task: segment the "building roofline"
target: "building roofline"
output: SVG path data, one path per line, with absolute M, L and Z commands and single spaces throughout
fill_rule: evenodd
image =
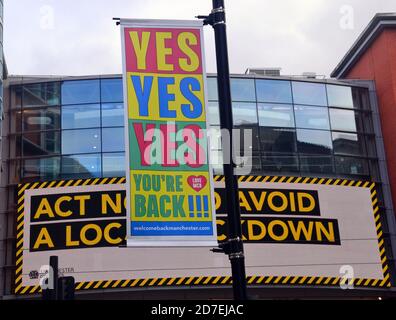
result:
M 373 18 L 368 25 L 355 42 L 336 67 L 331 73 L 331 77 L 338 78 L 345 76 L 348 71 L 356 64 L 358 60 L 370 46 L 382 31 L 386 28 L 396 28 L 396 13 L 377 13 Z

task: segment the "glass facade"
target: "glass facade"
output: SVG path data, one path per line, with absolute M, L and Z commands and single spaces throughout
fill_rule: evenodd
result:
M 246 129 L 252 131 L 253 141 L 248 146 L 240 142 L 240 146 L 252 160 L 252 174 L 269 175 L 337 176 L 355 179 L 380 179 L 375 175 L 378 171 L 371 113 L 367 100 L 368 92 L 365 88 L 323 83 L 316 81 L 306 81 L 234 77 L 231 81 L 234 123 L 235 128 L 242 129 L 241 137 Z M 124 176 L 124 115 L 122 78 L 72 80 L 13 86 L 11 127 L 17 147 L 13 159 L 15 166 L 15 181 L 44 180 L 51 179 Z M 208 77 L 208 110 L 211 129 L 220 130 L 220 120 L 216 78 Z M 212 142 L 212 157 L 221 159 L 221 145 Z M 222 165 L 214 165 L 215 173 L 222 174 Z

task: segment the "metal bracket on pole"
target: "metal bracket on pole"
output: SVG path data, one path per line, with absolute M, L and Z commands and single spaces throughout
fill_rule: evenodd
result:
M 217 253 L 223 253 L 227 255 L 228 255 L 230 260 L 244 258 L 243 245 L 242 239 L 238 237 L 237 238 L 231 239 L 225 242 L 219 243 L 219 247 L 211 249 L 212 252 Z

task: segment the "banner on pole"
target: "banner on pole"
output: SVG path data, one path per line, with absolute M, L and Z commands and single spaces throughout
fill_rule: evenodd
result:
M 209 149 L 206 131 L 208 127 L 206 115 L 206 79 L 204 61 L 202 22 L 196 21 L 132 20 L 121 20 L 121 28 L 123 51 L 123 65 L 124 87 L 127 172 L 127 201 L 128 205 L 127 242 L 128 246 L 217 246 L 212 169 L 209 160 Z

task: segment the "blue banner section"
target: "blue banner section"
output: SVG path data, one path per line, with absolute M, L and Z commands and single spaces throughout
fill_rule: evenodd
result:
M 213 227 L 212 222 L 137 222 L 131 221 L 131 230 L 132 236 L 213 236 Z

